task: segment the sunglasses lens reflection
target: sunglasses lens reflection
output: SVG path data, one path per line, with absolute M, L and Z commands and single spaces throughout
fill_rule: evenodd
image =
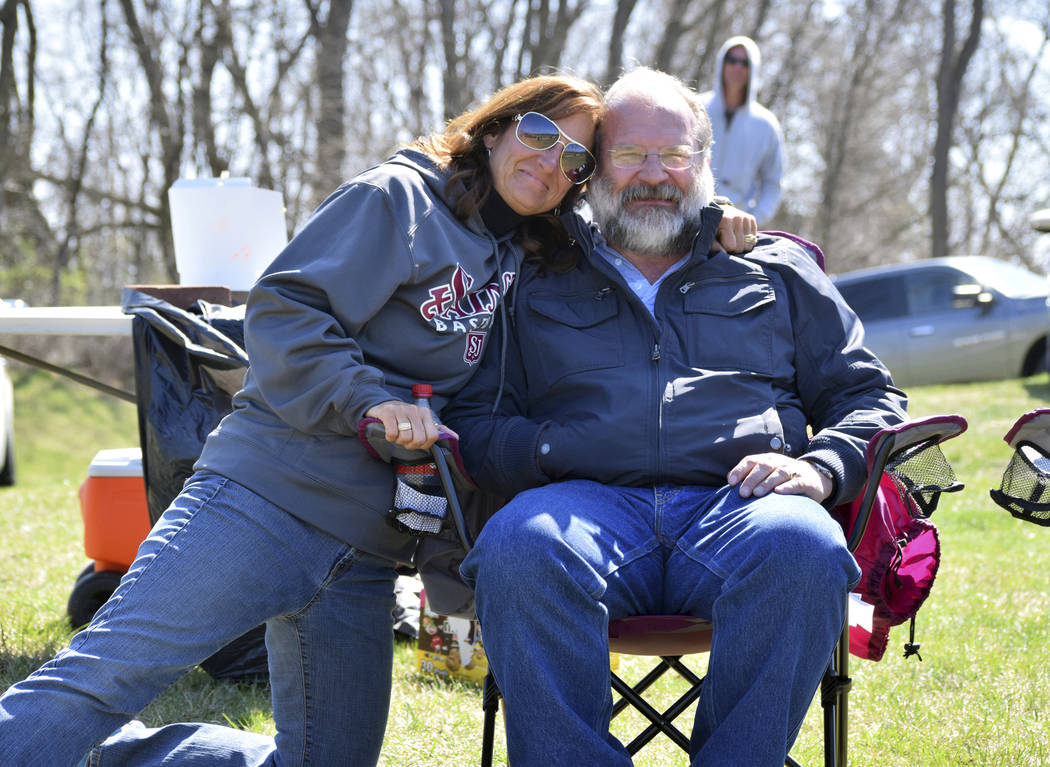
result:
M 516 129 L 517 139 L 525 146 L 536 151 L 546 151 L 558 144 L 563 144 L 559 161 L 562 172 L 571 183 L 580 184 L 586 181 L 594 172 L 596 165 L 595 159 L 585 147 L 563 136 L 556 123 L 540 113 L 530 112 L 519 117 Z
M 517 129 L 517 134 L 522 143 L 530 148 L 542 151 L 551 148 L 558 142 L 560 135 L 557 125 L 545 116 L 535 113 L 526 113 L 518 124 Z
M 580 144 L 568 144 L 564 149 L 561 156 L 561 167 L 567 178 L 573 183 L 581 183 L 589 178 L 595 170 L 595 162 L 593 156 Z

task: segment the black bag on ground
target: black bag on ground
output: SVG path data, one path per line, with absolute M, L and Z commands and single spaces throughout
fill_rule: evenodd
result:
M 133 338 L 140 441 L 150 519 L 153 524 L 179 493 L 202 449 L 207 436 L 230 410 L 233 395 L 240 389 L 248 362 L 243 346 L 243 311 L 199 301 L 197 312 L 184 311 L 162 300 L 134 290 L 125 289 L 121 308 L 133 317 Z
M 139 431 L 143 470 L 150 521 L 155 522 L 181 490 L 203 448 L 206 437 L 230 410 L 232 397 L 240 389 L 249 358 L 243 348 L 243 310 L 199 301 L 193 311 L 184 311 L 163 300 L 132 289 L 124 289 L 122 309 L 133 316 L 133 338 Z M 213 678 L 251 680 L 267 679 L 267 658 L 264 640 L 264 626 L 259 626 L 237 639 L 200 664 Z

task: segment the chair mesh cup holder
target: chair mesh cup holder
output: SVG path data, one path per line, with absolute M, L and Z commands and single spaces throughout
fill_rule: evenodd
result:
M 1050 526 L 1050 408 L 1041 408 L 1026 413 L 1019 417 L 1003 439 L 1014 451 L 1004 471 L 1000 487 L 989 491 L 991 498 L 1015 517 L 1042 526 Z
M 990 495 L 995 502 L 1016 517 L 1043 526 L 1050 526 L 1050 454 L 1038 445 L 1027 441 L 1017 443 L 1015 451 L 1004 472 L 1000 488 L 991 490 Z
M 901 450 L 888 461 L 884 471 L 893 481 L 902 497 L 912 501 L 907 506 L 908 513 L 915 518 L 928 519 L 937 508 L 941 493 L 960 491 L 964 486 L 958 480 L 950 464 L 939 447 L 942 437 L 938 435 Z

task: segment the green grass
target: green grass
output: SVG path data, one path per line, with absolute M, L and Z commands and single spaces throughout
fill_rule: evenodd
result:
M 852 661 L 854 684 L 850 699 L 850 763 L 860 765 L 943 767 L 1050 764 L 1050 679 L 1044 660 L 1050 650 L 1050 531 L 1014 519 L 991 502 L 987 490 L 998 485 L 1010 452 L 1002 437 L 1020 413 L 1050 404 L 1050 386 L 1046 374 L 1018 381 L 913 389 L 910 412 L 916 416 L 957 411 L 969 419 L 970 430 L 944 447 L 966 490 L 943 498 L 934 518 L 942 534 L 943 558 L 936 585 L 918 620 L 923 661 L 900 657 L 907 627 L 895 628 L 882 662 Z M 76 491 L 96 450 L 137 444 L 134 407 L 47 375 L 17 371 L 16 380 L 18 486 L 0 489 L 0 598 L 5 608 L 0 618 L 0 689 L 19 679 L 66 643 L 72 633 L 65 622 L 65 603 L 75 576 L 85 563 Z M 398 644 L 391 709 L 382 764 L 428 767 L 479 763 L 482 700 L 478 688 L 418 675 L 413 646 Z M 196 670 L 172 687 L 141 715 L 148 725 L 181 720 L 222 722 L 260 732 L 272 732 L 267 686 L 218 683 Z M 820 764 L 821 726 L 819 705 L 813 705 L 793 754 L 805 764 Z M 686 765 L 685 758 L 662 740 L 637 755 L 637 766 Z M 622 658 L 622 674 L 640 676 L 648 664 L 644 659 Z M 500 725 L 496 764 L 506 764 Z M 669 682 L 656 692 L 666 700 L 678 686 Z M 613 730 L 624 737 L 631 727 L 618 721 Z M 693 657 L 688 663 L 701 671 L 705 658 Z

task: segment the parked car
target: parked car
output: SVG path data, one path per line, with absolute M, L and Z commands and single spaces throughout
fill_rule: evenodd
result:
M 865 325 L 865 344 L 889 367 L 897 383 L 905 385 L 964 382 L 1026 376 L 1047 370 L 1047 339 L 1050 332 L 1050 281 L 1018 265 L 985 256 L 957 256 L 860 270 L 832 277 L 837 287 Z
M 7 486 L 13 485 L 15 481 L 14 438 L 13 433 L 13 388 L 7 372 L 6 360 L 0 356 L 0 485 Z
M 14 431 L 13 433 L 14 409 L 13 388 L 7 372 L 7 361 L 0 356 L 0 486 L 9 486 L 15 484 Z M 12 307 L 18 307 L 25 306 L 25 302 L 20 299 L 0 299 L 0 304 Z

